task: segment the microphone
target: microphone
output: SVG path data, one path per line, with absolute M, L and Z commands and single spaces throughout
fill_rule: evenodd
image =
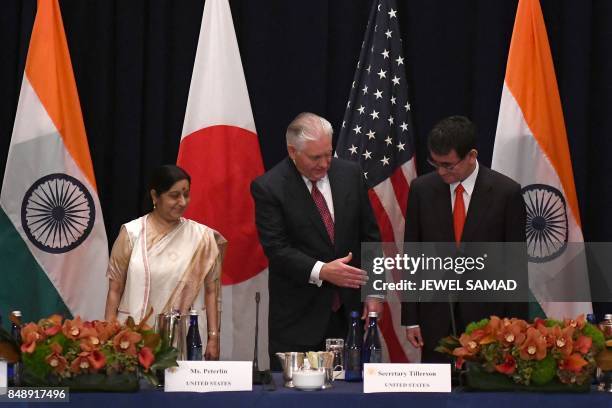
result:
M 256 307 L 256 311 L 255 334 L 254 351 L 253 366 L 253 372 L 256 373 L 259 371 L 258 362 L 258 330 L 259 310 L 260 296 L 260 292 L 256 292 L 255 297 Z
M 261 297 L 260 292 L 256 292 L 255 296 L 256 308 L 255 332 L 254 351 L 253 364 L 252 368 L 253 376 L 253 384 L 259 384 L 263 385 L 263 390 L 268 391 L 273 391 L 277 388 L 272 377 L 270 370 L 266 370 L 260 371 L 258 364 L 258 349 L 259 305 Z
M 448 302 L 450 311 L 451 327 L 452 332 L 453 336 L 457 337 L 457 328 L 455 314 L 454 301 L 452 296 L 449 296 L 449 300 Z

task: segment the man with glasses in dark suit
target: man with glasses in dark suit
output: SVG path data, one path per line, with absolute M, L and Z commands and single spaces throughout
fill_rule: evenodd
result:
M 507 177 L 478 163 L 476 145 L 476 126 L 464 116 L 451 116 L 437 123 L 428 136 L 429 162 L 435 170 L 412 181 L 407 207 L 405 237 L 405 242 L 454 242 L 458 245 L 463 242 L 525 242 L 526 213 L 520 185 Z M 507 303 L 468 303 L 438 302 L 424 303 L 408 302 L 402 304 L 402 325 L 407 326 L 406 333 L 411 345 L 421 349 L 423 362 L 448 362 L 448 357 L 434 351 L 440 339 L 452 333 L 456 322 L 456 334 L 460 334 L 469 322 L 476 321 L 494 314 L 503 317 L 518 317 L 523 318 L 527 316 L 527 304 Z

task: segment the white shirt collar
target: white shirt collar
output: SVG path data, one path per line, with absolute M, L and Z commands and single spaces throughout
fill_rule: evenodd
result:
M 320 191 L 322 189 L 324 185 L 329 184 L 329 179 L 327 173 L 325 176 L 317 181 L 317 186 Z M 306 184 L 307 187 L 310 192 L 312 189 L 312 181 L 305 177 L 306 176 L 301 175 L 302 178 Z
M 479 170 L 479 164 L 476 160 L 476 165 L 474 170 L 467 178 L 460 182 L 457 182 L 450 184 L 450 191 L 453 195 L 457 186 L 461 183 L 463 186 L 466 193 L 471 197 L 475 186 L 475 184 Z

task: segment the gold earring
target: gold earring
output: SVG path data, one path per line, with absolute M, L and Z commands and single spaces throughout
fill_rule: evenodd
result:
M 156 209 L 156 202 L 153 202 L 153 209 Z

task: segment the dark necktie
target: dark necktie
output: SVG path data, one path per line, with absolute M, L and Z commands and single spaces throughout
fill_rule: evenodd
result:
M 317 187 L 317 181 L 312 181 L 312 186 L 311 195 L 316 206 L 321 216 L 323 222 L 327 231 L 329 237 L 332 243 L 334 243 L 334 222 L 324 197 L 320 191 Z
M 453 212 L 453 222 L 455 238 L 456 244 L 459 245 L 461 241 L 464 226 L 466 217 L 465 205 L 463 197 L 463 193 L 465 190 L 462 184 L 458 184 L 458 185 L 455 189 L 455 200 Z
M 324 197 L 320 191 L 317 187 L 317 181 L 312 181 L 312 186 L 311 195 L 316 206 L 320 214 L 332 244 L 334 243 L 334 222 Z M 339 294 L 337 290 L 333 291 L 332 303 L 331 308 L 333 312 L 337 312 L 341 306 L 341 302 Z

